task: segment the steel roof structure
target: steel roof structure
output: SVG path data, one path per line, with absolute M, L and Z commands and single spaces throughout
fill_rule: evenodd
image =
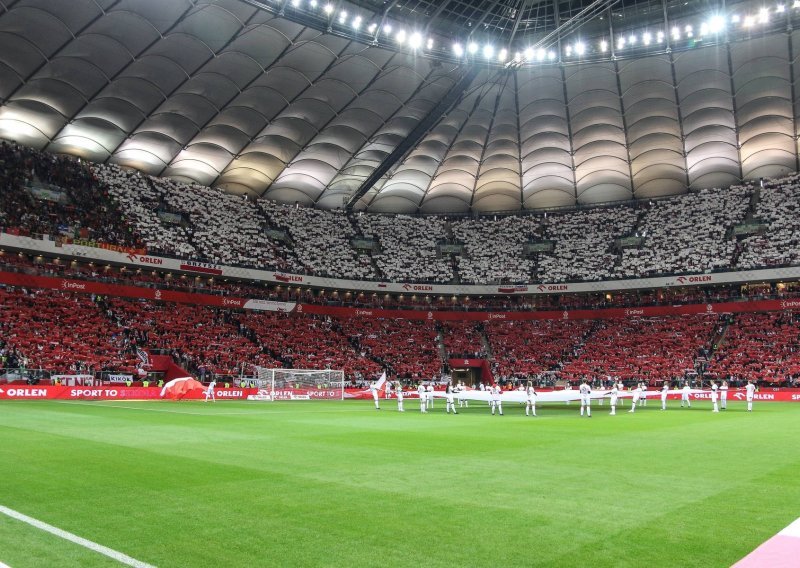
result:
M 562 56 L 569 38 L 560 36 L 559 25 L 593 4 L 587 1 L 485 0 L 360 0 L 336 3 L 323 21 L 289 2 L 231 0 L 1 0 L 0 5 L 0 136 L 42 149 L 140 169 L 145 172 L 220 187 L 235 193 L 324 208 L 351 207 L 375 212 L 442 213 L 510 211 L 663 196 L 798 170 L 798 102 L 796 80 L 799 44 L 792 13 L 762 32 L 704 42 L 695 36 L 675 43 L 614 53 L 615 30 L 662 27 L 697 16 L 712 3 L 613 2 L 580 26 L 581 38 L 609 37 L 612 50 L 603 56 L 569 59 Z M 497 46 L 535 45 L 556 30 L 549 46 L 559 51 L 555 62 L 498 64 L 406 49 L 375 38 L 387 22 L 425 31 L 439 44 L 495 37 Z M 349 34 L 335 19 L 345 10 L 364 18 L 365 30 Z

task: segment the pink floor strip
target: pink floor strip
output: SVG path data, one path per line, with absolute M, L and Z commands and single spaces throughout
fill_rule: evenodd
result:
M 798 519 L 734 565 L 733 568 L 797 568 L 800 564 L 800 519 Z

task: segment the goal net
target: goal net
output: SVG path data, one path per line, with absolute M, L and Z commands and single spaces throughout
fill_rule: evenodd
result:
M 256 385 L 258 389 L 258 394 L 247 397 L 256 400 L 283 400 L 344 399 L 344 372 L 340 370 L 283 369 L 275 368 L 256 367 Z

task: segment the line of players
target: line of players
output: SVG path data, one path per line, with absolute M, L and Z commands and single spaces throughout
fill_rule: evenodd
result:
M 448 381 L 445 392 L 446 413 L 458 414 L 455 404 L 455 398 L 458 398 L 459 407 L 469 407 L 469 401 L 458 395 L 467 389 L 462 381 L 454 386 Z M 711 389 L 712 413 L 727 409 L 727 396 L 729 388 L 727 381 L 722 381 L 721 386 L 712 380 Z M 433 385 L 420 383 L 417 389 L 422 413 L 427 413 L 433 406 Z M 580 415 L 591 417 L 591 386 L 584 380 L 579 387 L 580 404 Z M 489 404 L 492 415 L 503 415 L 502 402 L 502 390 L 498 384 L 489 386 L 490 397 Z M 632 391 L 630 413 L 634 413 L 637 406 L 647 406 L 647 392 L 645 384 L 640 382 Z M 525 415 L 536 417 L 537 394 L 533 385 L 529 380 L 526 389 L 526 402 Z M 611 415 L 615 415 L 620 393 L 625 390 L 622 382 L 614 382 L 608 394 L 610 398 Z M 393 390 L 396 396 L 399 412 L 404 412 L 404 395 L 401 382 L 396 382 Z M 681 407 L 691 408 L 691 387 L 686 383 L 681 390 Z M 752 410 L 752 405 L 756 386 L 749 380 L 745 388 L 748 413 Z M 668 384 L 665 380 L 660 393 L 662 411 L 667 409 L 666 403 L 670 389 Z M 380 410 L 378 394 L 378 389 L 372 388 L 376 409 Z M 601 406 L 603 398 L 598 399 Z M 387 397 L 391 389 L 387 388 Z

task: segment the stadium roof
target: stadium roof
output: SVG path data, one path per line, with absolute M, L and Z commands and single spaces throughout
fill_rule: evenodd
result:
M 781 4 L 730 4 L 721 17 L 718 2 L 472 0 L 359 0 L 326 4 L 312 0 L 73 0 L 6 0 L 0 7 L 0 136 L 37 147 L 221 187 L 233 192 L 333 209 L 351 201 L 356 208 L 385 212 L 430 212 L 503 211 L 662 196 L 797 169 L 797 114 L 793 83 L 799 42 L 791 28 L 799 9 Z M 725 18 L 723 28 L 708 25 L 709 17 Z M 464 45 L 467 53 L 453 53 L 453 42 Z

